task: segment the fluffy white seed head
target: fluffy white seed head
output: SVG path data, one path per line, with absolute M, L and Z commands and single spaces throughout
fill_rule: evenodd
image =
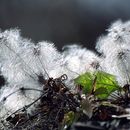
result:
M 130 21 L 126 22 L 123 23 L 123 22 L 119 20 L 120 21 L 117 21 L 111 25 L 109 29 L 106 30 L 108 30 L 108 34 L 105 36 L 101 36 L 98 40 L 97 45 L 96 43 L 96 48 L 99 52 L 105 54 L 103 55 L 108 55 L 111 51 L 115 51 L 115 49 L 126 48 L 130 46 Z
M 109 29 L 108 30 L 108 34 L 105 36 L 100 37 L 97 43 L 96 47 L 99 52 L 102 53 L 102 54 L 104 58 L 102 62 L 101 61 L 101 66 L 103 70 L 109 73 L 116 75 L 117 77 L 118 82 L 122 85 L 129 83 L 130 79 L 129 77 L 130 69 L 130 21 L 126 22 L 123 23 L 122 21 L 118 21 L 114 23 L 113 23 Z
M 19 32 L 20 31 L 15 29 L 13 30 L 9 30 L 0 33 L 0 71 L 1 73 L 7 80 L 8 85 L 2 87 L 0 91 L 0 98 L 1 106 L 0 113 L 1 117 L 5 114 L 7 117 L 7 113 L 12 113 L 16 111 L 21 108 L 26 106 L 39 97 L 40 97 L 41 93 L 34 89 L 42 90 L 44 85 L 39 82 L 38 76 L 42 73 L 43 78 L 47 78 L 52 77 L 57 78 L 58 74 L 57 71 L 60 66 L 61 60 L 61 55 L 54 46 L 54 44 L 52 43 L 44 42 L 40 42 L 37 44 L 35 44 L 29 40 L 21 37 Z M 34 105 L 27 110 L 28 114 L 29 113 L 34 109 Z M 19 89 L 24 88 L 25 88 L 24 93 Z M 25 90 L 29 88 L 33 90 Z M 5 97 L 9 97 L 6 100 L 5 99 Z M 3 102 L 4 99 L 5 101 Z
M 92 71 L 96 70 L 99 66 L 100 59 L 95 53 L 91 51 L 86 49 L 87 48 L 82 48 L 81 46 L 75 45 L 69 45 L 71 46 L 67 46 L 65 51 L 63 52 L 64 62 L 64 67 L 69 76 L 73 79 L 77 76 L 81 74 L 86 72 L 87 71 Z
M 19 83 L 15 84 L 11 85 L 12 84 L 5 86 L 3 86 L 0 92 L 0 102 L 1 106 L 0 113 L 0 118 L 4 117 L 5 119 L 8 115 L 8 114 L 10 115 L 18 110 L 21 110 L 25 108 L 27 113 L 28 113 L 32 114 L 30 113 L 34 110 L 34 106 L 35 104 L 32 105 L 28 108 L 27 109 L 26 108 L 29 104 L 33 102 L 40 97 L 41 93 L 40 88 L 38 88 L 37 84 L 34 82 L 30 82 L 28 85 L 26 82 L 26 87 L 24 83 L 22 84 L 17 84 Z M 38 103 L 37 101 L 36 103 Z

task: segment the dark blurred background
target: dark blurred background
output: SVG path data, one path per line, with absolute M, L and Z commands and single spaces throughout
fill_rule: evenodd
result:
M 37 42 L 42 40 L 46 40 L 54 42 L 58 48 L 61 48 L 64 44 L 78 43 L 82 44 L 90 49 L 94 48 L 97 37 L 104 33 L 105 33 L 105 29 L 114 21 L 118 19 L 126 20 L 130 19 L 130 0 L 0 0 L 0 28 L 3 30 L 11 28 L 17 27 L 22 30 L 21 31 L 23 36 L 26 37 L 30 38 L 34 41 Z

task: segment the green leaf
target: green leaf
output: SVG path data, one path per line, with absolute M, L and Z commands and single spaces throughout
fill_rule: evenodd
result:
M 106 96 L 107 98 L 108 93 L 106 88 L 102 87 L 97 89 L 96 89 L 94 93 L 94 95 L 101 99 L 102 98 L 103 100 Z
M 86 93 L 84 94 L 89 93 L 90 93 L 92 88 L 93 81 L 95 77 L 93 74 L 94 73 L 87 72 L 86 73 L 79 76 L 74 80 L 76 84 L 81 85 L 83 88 L 83 93 Z
M 91 93 L 93 89 L 94 86 L 94 95 L 101 99 L 105 99 L 113 92 L 119 89 L 119 86 L 116 80 L 115 76 L 112 75 L 108 73 L 101 71 L 96 71 L 98 72 L 93 73 L 95 72 L 91 73 L 93 72 L 88 72 L 84 74 L 81 75 L 75 79 L 75 83 L 82 86 L 83 88 L 83 93 L 88 94 L 86 93 Z
M 64 115 L 63 123 L 64 127 L 66 124 L 67 127 L 71 125 L 74 121 L 75 117 L 75 113 L 72 111 L 70 111 Z
M 112 75 L 102 71 L 98 71 L 96 74 L 97 78 L 96 87 L 96 89 L 103 87 L 107 89 L 108 96 L 107 94 L 106 98 L 107 97 L 113 92 L 119 89 L 118 83 L 117 82 L 115 76 Z

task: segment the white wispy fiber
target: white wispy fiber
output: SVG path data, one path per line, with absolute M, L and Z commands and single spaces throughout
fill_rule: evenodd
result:
M 29 40 L 25 39 L 20 36 L 20 31 L 16 29 L 11 29 L 0 33 L 0 56 L 1 70 L 0 68 L 1 73 L 7 81 L 7 85 L 3 86 L 1 90 L 0 91 L 0 103 L 2 103 L 0 113 L 1 118 L 4 114 L 9 112 L 12 113 L 23 107 L 24 107 L 32 102 L 38 98 L 41 94 L 39 91 L 35 91 L 32 89 L 42 90 L 44 85 L 40 83 L 38 77 L 40 75 L 44 77 L 46 79 L 48 75 L 54 77 L 59 76 L 51 72 L 53 71 L 60 66 L 61 59 L 62 55 L 58 52 L 54 46 L 54 44 L 46 42 L 40 42 L 36 45 Z M 21 88 L 26 88 L 31 89 L 33 90 L 26 90 L 24 94 L 22 93 Z M 32 111 L 28 109 L 29 114 Z
M 11 29 L 0 33 L 0 71 L 1 73 L 7 81 L 7 83 L 0 91 L 0 105 L 1 103 L 0 112 L 0 116 L 1 118 L 5 118 L 10 114 L 26 106 L 37 99 L 41 94 L 40 90 L 43 90 L 44 84 L 42 81 L 39 81 L 39 76 L 40 76 L 45 79 L 47 79 L 50 77 L 57 78 L 64 74 L 67 74 L 68 78 L 67 82 L 66 80 L 66 85 L 71 88 L 75 87 L 74 86 L 74 81 L 72 80 L 78 76 L 78 75 L 87 71 L 93 71 L 97 69 L 99 65 L 100 59 L 94 52 L 88 50 L 77 45 L 73 45 L 65 47 L 66 48 L 62 53 L 58 52 L 53 43 L 51 43 L 44 41 L 40 42 L 36 44 L 32 42 L 33 41 L 21 37 L 20 30 L 16 29 Z M 35 104 L 33 105 L 28 110 L 27 108 L 27 112 L 31 114 L 31 110 L 35 109 Z
M 74 87 L 74 82 L 73 78 L 74 79 L 79 76 L 79 75 L 84 73 L 88 71 L 95 71 L 100 65 L 100 61 L 101 59 L 92 51 L 86 49 L 79 45 L 73 44 L 74 45 L 69 45 L 64 47 L 63 50 L 64 50 L 62 54 L 63 56 L 63 65 L 64 71 L 68 76 L 69 82 L 67 84 L 72 87 Z
M 96 70 L 99 66 L 100 62 L 100 58 L 92 51 L 88 50 L 87 49 L 82 47 L 83 46 L 75 45 L 76 44 L 73 45 L 65 46 L 64 49 L 63 53 L 64 65 L 65 69 L 68 70 L 69 76 L 73 76 L 72 79 L 77 78 L 75 77 L 79 75 L 80 74 L 85 73 L 87 71 L 92 71 Z
M 129 78 L 130 70 L 130 21 L 126 22 L 123 23 L 123 22 L 119 20 L 112 24 L 110 28 L 108 30 L 108 34 L 105 36 L 100 37 L 97 43 L 96 47 L 99 52 L 103 54 L 101 55 L 105 58 L 104 59 L 101 63 L 101 66 L 103 70 L 107 72 L 117 76 L 117 79 L 120 84 L 123 85 L 127 83 L 130 83 L 130 76 Z
M 0 110 L 0 116 L 2 120 L 2 117 L 6 118 L 7 116 L 11 115 L 11 114 L 16 112 L 16 110 L 18 110 L 22 108 L 23 108 L 31 103 L 38 98 L 41 92 L 40 91 L 32 90 L 37 87 L 37 83 L 36 85 L 34 81 L 33 83 L 32 83 L 27 84 L 26 82 L 26 86 L 23 82 L 23 84 L 19 84 L 3 86 L 2 90 L 1 88 L 0 104 L 1 105 Z M 33 105 L 29 107 L 26 112 L 29 113 L 31 113 L 34 109 L 34 105 Z M 23 90 L 22 89 L 23 87 L 27 89 Z

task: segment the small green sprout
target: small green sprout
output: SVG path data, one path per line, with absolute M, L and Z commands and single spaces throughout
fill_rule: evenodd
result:
M 120 88 L 117 81 L 116 82 L 116 77 L 108 73 L 101 71 L 97 71 L 95 72 L 87 72 L 79 76 L 74 80 L 75 82 L 75 84 L 82 86 L 83 92 L 85 94 L 91 94 L 91 93 L 95 95 L 96 97 L 100 99 L 104 99 L 108 98 L 109 95 L 113 92 L 119 89 Z

